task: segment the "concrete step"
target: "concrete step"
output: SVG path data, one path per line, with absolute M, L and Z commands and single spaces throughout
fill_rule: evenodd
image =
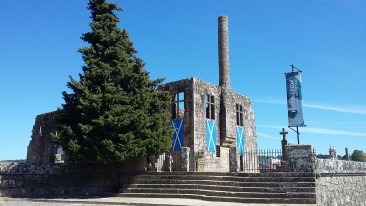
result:
M 301 203 L 312 204 L 316 202 L 315 188 L 315 177 L 313 173 L 243 173 L 224 173 L 180 172 L 150 172 L 124 178 L 123 181 L 119 181 L 123 184 L 118 195 L 136 197 L 157 197 L 162 198 L 166 197 L 175 198 L 193 198 L 214 201 L 222 201 L 252 203 L 280 203 L 299 204 Z
M 313 187 L 258 187 L 256 184 L 256 187 L 243 187 L 237 186 L 233 187 L 233 185 L 222 186 L 220 185 L 214 184 L 210 185 L 194 184 L 132 184 L 128 185 L 124 185 L 124 188 L 165 188 L 186 189 L 191 189 L 212 190 L 228 191 L 239 192 L 248 192 L 275 193 L 296 192 L 300 192 L 315 193 L 315 188 Z
M 296 192 L 276 193 L 272 193 L 268 192 L 264 193 L 258 192 L 238 192 L 218 190 L 191 189 L 168 188 L 127 188 L 121 191 L 127 193 L 145 193 L 176 194 L 192 194 L 210 196 L 236 197 L 249 198 L 315 198 L 315 193 Z
M 131 184 L 190 184 L 197 185 L 195 184 L 202 185 L 217 185 L 221 186 L 242 187 L 315 187 L 315 181 L 311 182 L 292 182 L 294 181 L 288 182 L 283 181 L 281 182 L 245 182 L 227 181 L 223 181 L 201 180 L 195 180 L 173 179 L 156 179 L 147 178 L 143 179 L 139 179 L 129 180 L 123 183 L 126 185 Z
M 243 182 L 313 182 L 315 181 L 315 177 L 256 177 L 252 177 L 230 176 L 224 176 L 202 175 L 174 175 L 170 174 L 172 175 L 139 175 L 132 177 L 132 180 L 145 179 L 149 180 L 156 179 L 164 179 L 185 180 L 205 180 L 222 181 Z
M 278 172 L 258 173 L 248 173 L 238 172 L 234 173 L 230 172 L 190 172 L 178 171 L 168 172 L 165 171 L 161 172 L 151 172 L 139 173 L 139 175 L 161 175 L 195 175 L 216 176 L 229 176 L 250 177 L 314 177 L 315 175 L 314 173 L 306 172 L 299 173 L 293 172 Z
M 251 198 L 235 197 L 213 196 L 209 196 L 193 194 L 173 194 L 147 193 L 120 193 L 115 195 L 118 197 L 138 197 L 161 198 L 182 198 L 199 199 L 209 201 L 235 202 L 244 203 L 258 203 L 269 204 L 273 203 L 282 204 L 315 204 L 316 202 L 315 198 Z

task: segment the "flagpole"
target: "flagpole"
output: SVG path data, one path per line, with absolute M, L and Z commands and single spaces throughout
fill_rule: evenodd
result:
M 289 128 L 295 132 L 296 132 L 297 136 L 297 140 L 298 144 L 300 144 L 299 137 L 300 133 L 299 132 L 299 126 L 296 126 L 296 130 L 294 129 L 290 126 L 288 126 Z M 297 68 L 292 64 L 290 65 L 291 67 L 291 72 L 294 73 L 294 69 L 298 70 L 299 72 L 303 72 L 301 70 Z M 306 126 L 305 124 L 304 126 Z

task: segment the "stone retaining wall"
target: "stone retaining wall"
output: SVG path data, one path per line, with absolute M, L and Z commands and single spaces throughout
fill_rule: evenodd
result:
M 315 169 L 317 177 L 316 182 L 316 189 L 317 205 L 322 206 L 366 206 L 366 163 L 362 162 L 348 161 L 343 160 L 323 159 L 315 159 Z
M 143 160 L 135 160 L 134 164 L 116 165 L 87 165 L 65 164 L 18 164 L 12 163 L 4 164 L 0 164 L 0 196 L 14 197 L 47 196 L 77 196 L 100 195 L 117 192 L 123 182 L 125 176 L 132 173 L 143 170 Z
M 0 196 L 14 197 L 47 196 L 62 196 L 99 195 L 117 192 L 127 180 L 131 174 L 136 174 L 136 171 L 144 171 L 144 161 L 140 159 L 132 162 L 135 164 L 115 165 L 87 165 L 65 164 L 30 164 L 0 163 Z M 333 160 L 327 160 L 315 159 L 315 163 L 317 205 L 326 206 L 366 206 L 366 164 L 358 162 Z
M 316 180 L 316 189 L 317 205 L 322 206 L 366 206 L 366 174 L 324 174 Z

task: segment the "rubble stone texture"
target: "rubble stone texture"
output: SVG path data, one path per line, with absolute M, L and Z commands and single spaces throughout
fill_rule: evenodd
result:
M 57 112 L 51 112 L 49 113 L 41 114 L 36 117 L 35 123 L 33 127 L 32 134 L 30 142 L 28 146 L 27 155 L 27 163 L 50 163 L 55 162 L 55 155 L 57 152 L 56 144 L 55 146 L 51 141 L 51 133 L 56 133 L 56 125 L 55 120 Z
M 182 117 L 184 121 L 184 147 L 190 147 L 190 171 L 219 172 L 230 172 L 230 166 L 237 163 L 230 164 L 230 161 L 239 162 L 236 158 L 229 158 L 229 148 L 237 146 L 236 138 L 237 134 L 236 127 L 237 129 L 236 104 L 243 104 L 244 112 L 244 127 L 245 139 L 244 148 L 247 150 L 257 150 L 254 116 L 254 112 L 252 108 L 250 99 L 227 88 L 219 86 L 194 78 L 190 78 L 168 83 L 163 85 L 159 89 L 169 92 L 173 96 L 179 93 L 184 93 L 184 116 Z M 207 120 L 206 113 L 206 98 L 207 94 L 213 96 L 215 100 L 214 121 L 216 125 L 216 145 L 217 150 L 213 152 L 208 151 L 207 147 L 206 132 L 206 124 Z M 218 151 L 220 155 L 218 158 Z
M 297 172 L 314 172 L 314 164 L 315 158 L 312 147 L 311 145 L 287 145 L 286 148 L 286 152 L 288 155 L 288 162 L 287 164 L 291 167 L 292 171 Z
M 182 171 L 189 171 L 189 156 L 190 148 L 188 147 L 184 147 L 183 146 L 181 155 L 182 159 Z
M 366 162 L 361 162 L 351 161 L 331 159 L 315 159 L 315 167 L 317 176 L 316 185 L 316 189 L 317 205 L 326 206 L 355 206 L 366 205 Z
M 315 167 L 318 173 L 366 173 L 366 162 L 346 161 L 346 160 L 326 159 L 316 159 L 315 163 Z
M 352 175 L 351 174 L 341 175 L 337 175 L 323 176 L 316 181 L 316 189 L 317 205 L 322 206 L 366 206 L 366 174 L 362 174 Z
M 114 192 L 123 184 L 120 182 L 127 178 L 127 174 L 130 174 L 135 171 L 142 171 L 144 159 L 140 158 L 123 164 L 108 165 L 84 164 L 27 164 L 5 163 L 0 163 L 0 197 L 24 197 L 41 196 L 45 197 L 64 196 L 91 196 L 104 194 Z

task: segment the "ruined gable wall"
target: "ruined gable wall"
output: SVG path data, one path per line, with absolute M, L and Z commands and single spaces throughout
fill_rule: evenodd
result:
M 54 162 L 55 146 L 51 141 L 51 133 L 56 133 L 56 125 L 55 121 L 57 113 L 57 111 L 38 115 L 36 118 L 35 123 L 33 127 L 32 134 L 30 142 L 28 146 L 27 157 L 27 163 L 49 163 Z
M 218 151 L 214 152 L 209 152 L 206 147 L 207 143 L 206 136 L 206 107 L 205 103 L 207 94 L 215 96 L 215 117 L 214 121 L 216 125 L 216 145 L 220 146 L 221 123 L 220 118 L 221 120 L 221 91 L 222 93 L 221 87 L 198 79 L 194 79 L 194 86 L 193 90 L 194 102 L 194 151 L 194 157 L 196 165 L 196 171 L 209 172 L 227 172 L 230 170 L 229 165 L 229 148 L 224 147 L 220 147 L 220 157 L 217 156 Z
M 223 95 L 225 103 L 224 114 L 226 115 L 222 118 L 225 120 L 225 125 L 222 126 L 227 129 L 224 131 L 223 144 L 234 148 L 237 144 L 237 115 L 236 104 L 239 104 L 243 106 L 244 114 L 243 120 L 244 136 L 244 149 L 247 151 L 257 151 L 257 146 L 255 126 L 254 112 L 251 104 L 251 100 L 247 97 L 239 94 L 230 90 L 224 89 Z M 249 155 L 244 155 L 243 164 L 243 168 L 256 168 L 256 164 L 257 160 L 255 156 L 250 157 Z M 237 169 L 241 168 L 239 159 L 240 157 L 238 153 L 235 160 L 238 162 L 230 162 L 234 165 L 237 164 Z M 235 152 L 239 152 L 239 148 L 237 147 Z
M 172 96 L 172 100 L 176 94 L 183 92 L 184 94 L 184 111 L 180 111 L 180 114 L 183 114 L 184 128 L 184 142 L 182 146 L 190 148 L 190 158 L 189 160 L 190 170 L 193 171 L 195 170 L 195 166 L 193 157 L 194 155 L 194 118 L 192 114 L 194 113 L 193 102 L 194 101 L 193 96 L 193 78 L 188 78 L 190 79 L 185 79 L 173 82 L 170 82 L 163 85 L 159 86 L 158 90 L 168 91 Z M 182 163 L 181 152 L 172 152 L 173 158 L 174 156 L 173 170 L 182 170 Z M 168 108 L 171 114 L 171 108 Z
M 158 88 L 159 90 L 168 91 L 172 96 L 173 99 L 174 95 L 179 93 L 184 92 L 184 119 L 183 117 L 184 123 L 184 147 L 190 147 L 192 151 L 193 149 L 193 144 L 194 140 L 193 139 L 194 128 L 193 115 L 189 115 L 193 113 L 193 100 L 194 102 L 193 95 L 193 78 L 188 78 L 190 79 L 185 79 L 173 82 L 168 83 L 163 85 Z
M 215 172 L 226 172 L 230 171 L 230 166 L 229 147 L 236 147 L 237 126 L 236 109 L 236 104 L 241 104 L 244 109 L 244 119 L 245 149 L 250 150 L 256 150 L 257 148 L 254 116 L 254 112 L 249 98 L 234 92 L 229 89 L 211 84 L 198 79 L 194 79 L 193 98 L 194 96 L 194 149 L 195 161 L 197 161 L 197 166 L 196 171 Z M 207 94 L 215 96 L 215 120 L 217 133 L 216 134 L 216 145 L 220 147 L 220 154 L 218 158 L 217 152 L 208 152 L 206 146 L 206 120 L 205 99 Z
M 236 146 L 236 126 L 237 128 L 236 119 L 236 104 L 241 104 L 244 108 L 244 120 L 245 142 L 245 149 L 257 149 L 254 112 L 252 106 L 251 101 L 248 97 L 241 95 L 229 89 L 225 89 L 198 79 L 194 79 L 194 96 L 195 136 L 195 150 L 206 150 L 205 146 L 206 146 L 205 138 L 206 134 L 206 126 L 205 95 L 210 94 L 215 96 L 215 120 L 217 127 L 217 145 L 220 145 L 220 138 L 221 140 L 221 145 L 229 147 Z M 232 140 L 232 144 L 222 144 L 227 138 Z
M 220 109 L 221 95 L 221 91 L 220 87 L 198 79 L 194 79 L 193 91 L 194 105 L 194 125 L 195 129 L 194 134 L 194 148 L 195 152 L 202 151 L 206 151 L 206 120 L 207 120 L 206 116 L 205 99 L 208 94 L 215 96 L 215 118 L 214 120 L 216 124 L 217 133 L 216 140 L 216 145 L 220 145 Z
M 230 146 L 236 146 L 236 139 L 237 133 L 236 129 L 237 125 L 236 120 L 237 120 L 236 113 L 236 104 L 241 104 L 244 108 L 244 120 L 243 118 L 244 123 L 245 145 L 244 144 L 245 149 L 250 150 L 257 150 L 256 135 L 255 126 L 254 111 L 252 107 L 251 100 L 247 97 L 239 94 L 231 90 L 224 89 L 223 96 L 225 103 L 225 117 L 223 117 L 225 120 L 225 126 L 226 130 L 222 133 L 225 139 L 229 139 L 234 140 L 234 144 Z

